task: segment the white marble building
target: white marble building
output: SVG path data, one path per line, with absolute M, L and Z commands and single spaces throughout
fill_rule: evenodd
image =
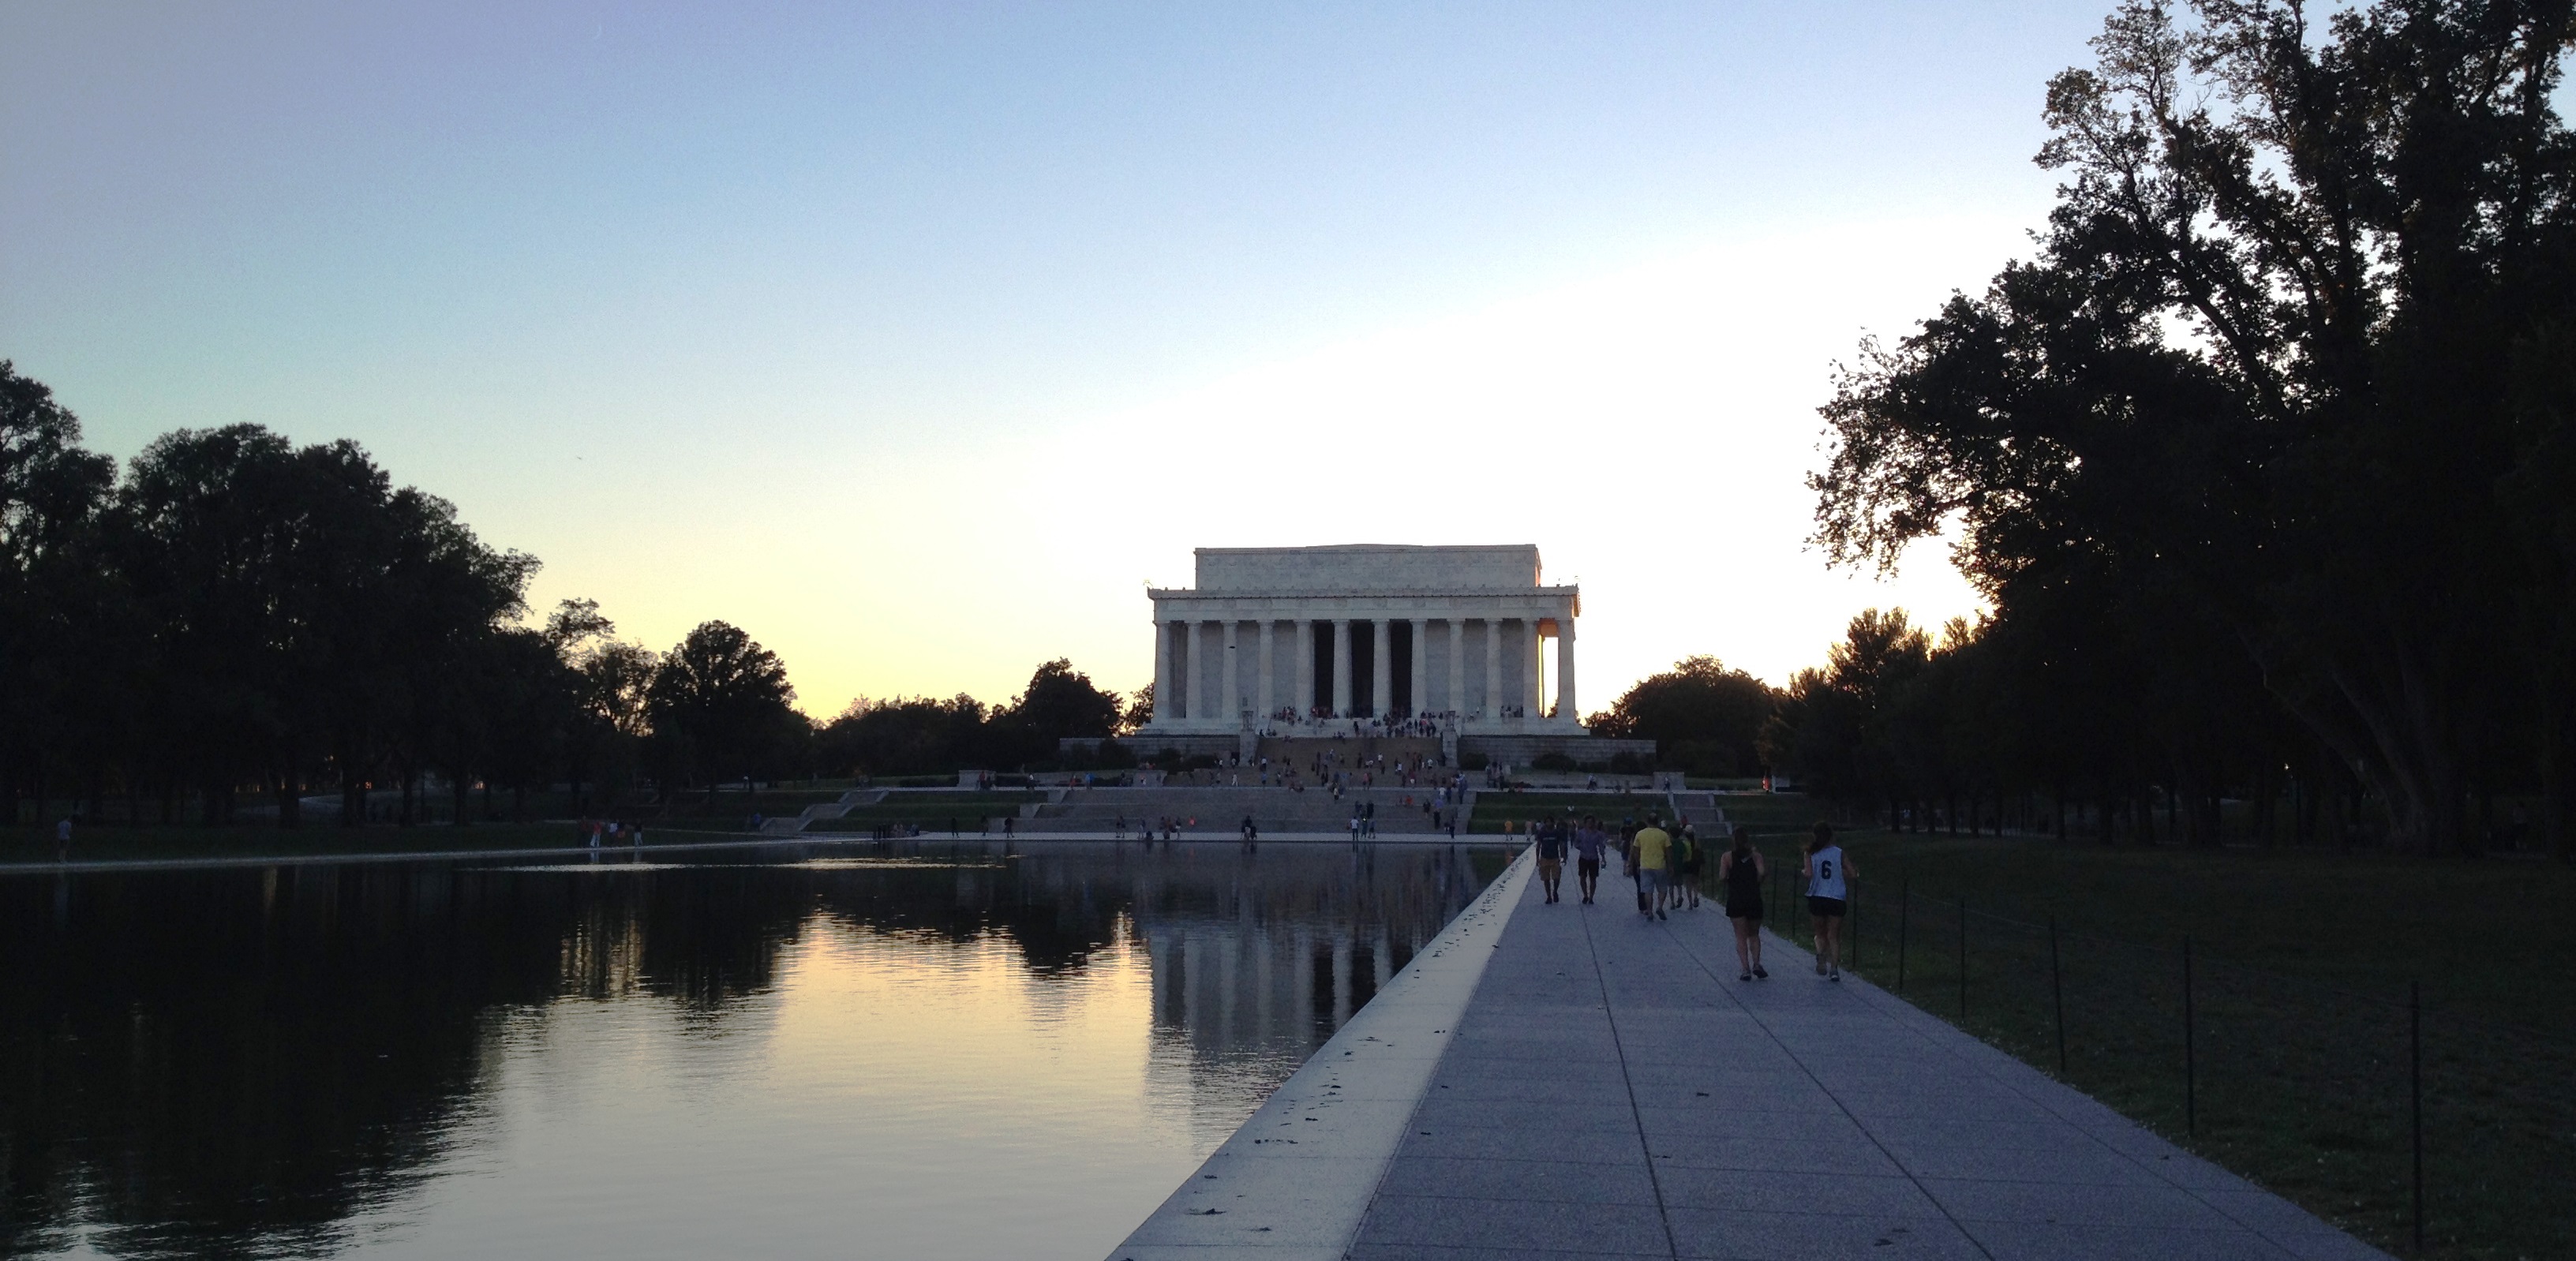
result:
M 1155 707 L 1148 735 L 1347 730 L 1350 719 L 1436 717 L 1458 735 L 1582 734 L 1576 704 L 1574 650 L 1579 588 L 1543 585 L 1539 552 L 1533 545 L 1471 546 L 1341 545 L 1299 548 L 1197 548 L 1195 588 L 1150 589 L 1155 631 Z

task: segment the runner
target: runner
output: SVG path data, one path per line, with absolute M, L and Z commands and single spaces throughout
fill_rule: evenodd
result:
M 1545 892 L 1545 902 L 1552 904 L 1561 901 L 1559 889 L 1567 834 L 1563 825 L 1552 822 L 1542 827 L 1536 839 L 1537 857 L 1537 870 Z
M 1665 882 L 1673 838 L 1659 826 L 1659 819 L 1650 818 L 1645 826 L 1638 831 L 1633 842 L 1636 858 L 1640 909 L 1651 919 L 1667 919 L 1663 909 L 1666 890 Z
M 1748 827 L 1738 826 L 1733 831 L 1733 848 L 1719 859 L 1718 877 L 1726 892 L 1726 913 L 1732 923 L 1742 980 L 1767 979 L 1767 971 L 1762 968 L 1760 930 L 1763 914 L 1763 892 L 1766 869 L 1762 856 L 1752 847 L 1752 833 Z
M 1594 903 L 1606 841 L 1597 818 L 1587 817 L 1575 832 L 1573 844 L 1577 852 L 1578 882 L 1581 902 L 1588 905 Z
M 1831 824 L 1820 821 L 1815 826 L 1800 875 L 1808 880 L 1809 908 L 1814 921 L 1817 972 L 1839 982 L 1839 930 L 1846 911 L 1847 882 L 1854 872 L 1840 847 L 1834 843 Z

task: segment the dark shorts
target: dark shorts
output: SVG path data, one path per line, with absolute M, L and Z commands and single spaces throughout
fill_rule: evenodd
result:
M 1597 858 L 1579 858 L 1577 864 L 1579 877 L 1597 877 L 1601 869 L 1601 860 Z
M 1696 876 L 1702 872 L 1702 860 L 1696 856 L 1684 860 L 1680 865 L 1681 875 Z
M 1846 904 L 1845 899 L 1816 897 L 1812 896 L 1808 899 L 1811 915 L 1821 918 L 1839 918 L 1845 916 Z
M 1758 920 L 1763 918 L 1764 908 L 1759 898 L 1730 901 L 1726 909 L 1727 917 Z

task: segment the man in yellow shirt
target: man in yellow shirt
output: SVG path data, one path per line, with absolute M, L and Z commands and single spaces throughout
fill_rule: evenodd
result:
M 1671 843 L 1671 836 L 1659 827 L 1660 819 L 1650 819 L 1645 827 L 1639 830 L 1633 841 L 1638 871 L 1638 892 L 1640 913 L 1656 919 L 1665 918 L 1662 907 Z

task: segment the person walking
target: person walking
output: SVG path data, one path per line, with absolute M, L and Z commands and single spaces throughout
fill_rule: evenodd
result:
M 1839 983 L 1839 931 L 1846 912 L 1849 880 L 1854 873 L 1843 851 L 1834 841 L 1831 824 L 1821 821 L 1815 824 L 1800 875 L 1808 881 L 1809 908 L 1814 924 L 1816 967 L 1819 974 Z
M 1537 871 L 1545 892 L 1545 902 L 1551 904 L 1561 901 L 1560 887 L 1566 836 L 1563 825 L 1552 822 L 1541 829 L 1536 839 L 1537 859 Z
M 1687 821 L 1681 821 L 1674 833 L 1676 860 L 1673 864 L 1676 884 L 1670 895 L 1673 904 L 1678 910 L 1687 896 L 1688 909 L 1696 910 L 1700 902 L 1699 888 L 1703 856 L 1695 831 Z
M 57 854 L 57 863 L 68 863 L 73 831 L 73 821 L 68 815 L 59 820 L 56 828 Z
M 1587 816 L 1574 832 L 1573 844 L 1576 851 L 1580 902 L 1594 904 L 1606 841 L 1597 819 Z
M 1636 857 L 1640 909 L 1648 917 L 1659 920 L 1665 919 L 1664 904 L 1672 837 L 1659 826 L 1660 820 L 1649 817 L 1647 824 L 1637 832 L 1633 844 Z
M 1725 911 L 1732 924 L 1742 980 L 1768 979 L 1768 972 L 1762 967 L 1760 929 L 1763 916 L 1763 888 L 1767 874 L 1764 859 L 1753 847 L 1750 828 L 1738 825 L 1733 831 L 1733 848 L 1720 857 L 1717 874 L 1726 896 Z

